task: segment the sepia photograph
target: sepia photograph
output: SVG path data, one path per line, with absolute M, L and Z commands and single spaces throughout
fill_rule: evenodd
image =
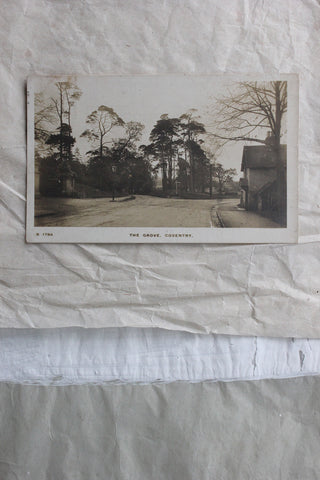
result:
M 291 74 L 274 79 L 259 77 L 237 78 L 228 76 L 188 75 L 101 76 L 79 77 L 71 75 L 62 77 L 32 77 L 28 83 L 28 181 L 27 240 L 41 242 L 134 242 L 155 241 L 236 243 L 295 242 L 297 234 L 297 135 L 298 111 L 297 77 Z

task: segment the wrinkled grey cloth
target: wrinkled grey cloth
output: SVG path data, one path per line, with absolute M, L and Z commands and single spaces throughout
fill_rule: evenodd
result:
M 315 480 L 319 478 L 320 465 L 319 448 L 320 417 L 319 413 L 320 377 L 305 377 L 300 379 L 247 382 L 152 385 L 47 387 L 0 384 L 0 479 L 5 480 L 107 479 L 124 480 L 213 480 L 253 479 L 258 480 Z

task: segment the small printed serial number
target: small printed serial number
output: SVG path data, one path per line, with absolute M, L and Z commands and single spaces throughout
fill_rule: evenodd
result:
M 55 234 L 46 232 L 41 234 L 43 236 L 52 236 Z M 41 233 L 36 233 L 36 236 L 39 236 L 40 234 Z

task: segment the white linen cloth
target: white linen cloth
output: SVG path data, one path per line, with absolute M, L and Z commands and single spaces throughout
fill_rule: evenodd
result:
M 0 381 L 49 385 L 61 385 L 95 383 L 143 383 L 185 381 L 197 382 L 210 380 L 214 381 L 251 380 L 270 378 L 283 378 L 306 375 L 315 375 L 320 373 L 320 356 L 319 339 L 279 339 L 246 337 L 219 335 L 201 335 L 157 329 L 122 328 L 88 329 L 71 328 L 69 329 L 0 329 Z

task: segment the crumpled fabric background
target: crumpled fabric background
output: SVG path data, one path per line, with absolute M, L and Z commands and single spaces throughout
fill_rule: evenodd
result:
M 0 124 L 1 164 L 0 187 L 1 209 L 0 263 L 1 267 L 0 298 L 0 326 L 5 327 L 58 327 L 71 326 L 94 327 L 119 326 L 156 327 L 200 333 L 215 333 L 253 335 L 320 337 L 319 307 L 320 225 L 319 219 L 320 149 L 319 119 L 320 115 L 319 80 L 319 43 L 320 5 L 314 0 L 301 2 L 245 1 L 228 0 L 223 2 L 190 0 L 136 2 L 91 0 L 82 2 L 39 0 L 2 0 L 0 8 L 0 40 L 2 55 L 0 70 Z M 26 151 L 25 84 L 27 75 L 65 73 L 91 74 L 110 73 L 159 73 L 211 73 L 294 72 L 300 75 L 300 149 L 299 217 L 300 245 L 225 246 L 205 245 L 28 245 L 24 242 L 25 231 Z M 48 367 L 47 344 L 55 345 L 57 369 L 63 368 L 65 352 L 59 336 L 68 339 L 73 378 L 77 377 L 76 346 L 82 341 L 94 346 L 93 333 L 83 338 L 79 330 L 66 330 L 61 333 L 1 333 L 6 342 L 10 338 L 8 355 L 16 359 L 22 372 L 28 359 L 45 356 Z M 301 346 L 293 356 L 285 375 L 301 373 L 300 358 L 310 359 L 311 372 L 317 371 L 316 340 L 311 350 L 307 341 L 300 340 Z M 281 349 L 290 349 L 291 340 L 259 340 L 259 349 L 269 348 L 268 358 L 275 359 Z M 230 377 L 244 378 L 256 359 L 252 338 L 243 353 L 247 365 Z M 162 332 L 155 336 L 153 351 L 167 352 L 170 335 Z M 25 334 L 38 346 L 33 357 L 22 357 L 27 351 Z M 207 338 L 199 334 L 194 339 L 202 352 L 207 351 Z M 150 331 L 140 330 L 144 350 Z M 132 336 L 130 329 L 117 334 L 118 339 Z M 224 360 L 233 355 L 230 346 L 224 350 Z M 280 368 L 276 360 L 269 363 L 267 369 Z M 240 344 L 244 339 L 230 337 L 230 343 Z M 124 375 L 119 366 L 114 375 L 120 378 Z M 178 342 L 185 342 L 182 333 Z M 226 369 L 221 376 L 229 377 Z
M 75 386 L 52 387 L 0 384 L 0 476 L 2 480 L 21 479 L 43 480 L 75 478 L 81 480 L 96 478 L 123 480 L 196 480 L 272 479 L 291 480 L 316 480 L 319 476 L 320 463 L 319 452 L 319 420 L 318 400 L 320 393 L 320 378 L 305 378 L 299 379 L 248 382 L 154 385 Z
M 31 478 L 35 480 L 67 477 L 87 480 L 92 474 L 119 479 L 205 478 L 310 479 L 318 478 L 319 378 L 277 380 L 281 378 L 320 374 L 319 272 L 320 256 L 319 192 L 320 188 L 320 145 L 319 48 L 320 4 L 315 0 L 294 1 L 214 0 L 85 0 L 2 0 L 0 7 L 0 164 L 0 328 L 0 362 L 0 478 L 6 480 Z M 178 73 L 296 73 L 300 74 L 299 207 L 300 245 L 219 246 L 213 245 L 30 245 L 25 244 L 26 141 L 25 94 L 26 78 L 32 74 Z M 167 384 L 176 381 L 263 379 L 270 377 L 278 379 L 254 382 Z M 316 337 L 311 340 L 284 337 Z M 132 385 L 109 385 L 118 382 Z

